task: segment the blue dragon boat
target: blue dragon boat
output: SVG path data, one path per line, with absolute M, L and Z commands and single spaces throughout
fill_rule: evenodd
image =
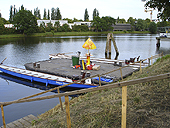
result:
M 62 77 L 49 74 L 39 72 L 23 69 L 18 68 L 14 67 L 4 66 L 6 65 L 0 65 L 0 71 L 4 72 L 5 73 L 16 77 L 21 78 L 28 80 L 32 81 L 30 82 L 37 81 L 35 82 L 45 83 L 47 87 L 48 84 L 58 86 L 62 86 L 73 82 L 73 80 L 71 79 Z M 97 87 L 98 85 L 93 84 L 79 83 L 75 83 L 71 84 L 65 87 L 79 88 L 77 89 L 88 88 Z

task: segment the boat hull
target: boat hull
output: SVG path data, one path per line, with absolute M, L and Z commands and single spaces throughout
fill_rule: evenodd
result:
M 0 65 L 0 70 L 5 73 L 10 75 L 15 76 L 19 78 L 23 78 L 24 79 L 32 81 L 30 82 L 37 81 L 35 82 L 45 83 L 47 87 L 48 84 L 58 86 L 62 86 L 70 83 L 72 82 L 65 82 L 68 79 L 66 78 L 65 78 L 66 80 L 64 81 L 52 80 L 52 79 L 40 77 L 40 75 L 47 75 L 52 77 L 56 77 L 56 76 L 43 73 L 41 73 L 33 71 L 23 69 L 15 68 L 14 67 L 15 71 L 12 71 L 8 69 L 11 67 L 5 66 Z M 88 88 L 97 87 L 97 85 L 82 84 L 80 83 L 76 83 L 72 84 L 65 87 L 82 88 L 80 89 L 84 88 Z M 27 72 L 27 74 L 21 73 L 23 72 Z M 18 70 L 20 72 L 15 72 Z M 36 73 L 37 77 L 35 75 Z

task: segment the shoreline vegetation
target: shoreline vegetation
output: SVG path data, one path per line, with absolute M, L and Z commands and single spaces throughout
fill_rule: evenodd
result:
M 39 33 L 35 33 L 30 35 L 16 34 L 0 35 L 0 39 L 13 38 L 17 38 L 32 37 L 43 37 L 58 36 L 79 36 L 94 35 L 98 35 L 111 33 L 116 34 L 120 34 L 133 33 L 137 33 L 135 34 L 140 33 L 151 33 L 148 31 L 115 31 L 99 32 L 94 32 L 88 31 L 90 32 L 59 32 L 55 33 L 53 32 Z
M 127 91 L 127 127 L 133 128 L 140 127 L 151 127 L 155 128 L 166 127 L 170 127 L 170 79 L 165 79 L 149 82 L 128 86 Z M 115 88 L 111 89 L 108 89 L 101 91 L 90 92 L 70 100 L 70 104 L 71 126 L 74 128 L 84 128 L 88 127 L 88 128 L 92 127 L 99 128 L 103 127 L 106 128 L 113 127 L 118 128 L 116 127 L 121 127 L 121 109 L 122 101 L 121 88 Z M 57 106 L 50 110 L 38 116 L 39 119 L 32 121 L 32 128 L 63 128 L 67 127 L 65 107 L 63 112 L 58 104 Z M 164 74 L 170 72 L 170 55 L 166 55 L 161 58 L 158 58 L 154 64 L 141 70 L 143 71 L 134 72 L 131 76 L 129 76 L 122 81 L 127 81 L 155 75 Z M 65 106 L 63 102 L 64 108 Z

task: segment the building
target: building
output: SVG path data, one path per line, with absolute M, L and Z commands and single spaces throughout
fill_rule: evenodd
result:
M 7 28 L 13 28 L 15 26 L 12 24 L 4 24 L 4 27 Z
M 117 23 L 114 25 L 115 24 L 112 25 L 113 29 L 113 31 L 124 31 L 125 29 L 125 31 L 133 29 L 131 28 L 133 27 L 129 24 L 125 24 Z
M 91 22 L 80 22 L 68 23 L 68 21 L 67 20 L 37 20 L 37 22 L 38 26 L 39 26 L 44 23 L 45 23 L 45 27 L 46 26 L 48 25 L 46 24 L 51 22 L 54 27 L 55 22 L 58 22 L 59 21 L 61 27 L 62 26 L 65 24 L 68 24 L 71 29 L 72 29 L 72 26 L 77 25 L 87 25 L 89 28 L 91 26 Z
M 68 21 L 67 20 L 37 20 L 37 23 L 39 27 L 41 23 L 42 25 L 44 22 L 46 27 L 48 22 L 49 24 L 51 22 L 54 27 L 55 22 L 58 22 L 59 21 L 61 27 L 62 26 L 64 25 L 62 24 L 68 24 Z

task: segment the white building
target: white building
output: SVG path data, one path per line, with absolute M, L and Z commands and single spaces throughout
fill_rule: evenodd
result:
M 15 26 L 12 24 L 4 24 L 4 27 L 7 28 L 13 28 Z
M 87 25 L 89 28 L 91 26 L 91 22 L 80 22 L 68 23 L 68 21 L 67 20 L 37 20 L 37 23 L 39 27 L 41 23 L 42 25 L 44 21 L 46 27 L 48 22 L 49 24 L 51 22 L 54 27 L 55 22 L 58 22 L 59 21 L 61 27 L 62 26 L 64 25 L 62 24 L 68 24 L 71 29 L 72 29 L 72 26 L 77 25 Z
M 63 24 L 68 24 L 68 21 L 66 20 L 37 20 L 37 23 L 39 27 L 41 23 L 42 25 L 44 21 L 46 27 L 48 22 L 49 24 L 51 22 L 54 27 L 55 22 L 58 22 L 59 21 L 61 27 Z

